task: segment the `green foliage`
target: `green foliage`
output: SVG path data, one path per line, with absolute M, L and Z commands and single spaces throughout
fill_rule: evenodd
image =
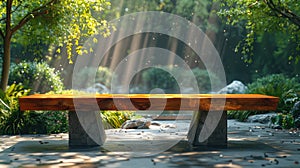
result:
M 59 133 L 63 133 L 68 132 L 68 112 L 66 111 L 27 111 L 24 115 L 24 121 L 25 121 L 20 132 L 24 134 L 44 134 Z M 102 120 L 103 124 L 106 129 L 116 128 L 120 128 L 123 123 L 127 120 L 131 119 L 134 115 L 134 112 L 128 111 L 101 111 Z
M 271 118 L 271 119 L 272 124 L 274 124 L 282 126 L 282 128 L 287 129 L 294 128 L 295 126 L 295 124 L 293 116 L 290 114 L 286 114 L 278 113 L 277 115 Z
M 175 78 L 167 71 L 162 68 L 149 68 L 142 73 L 142 78 L 143 84 L 141 85 L 145 86 L 150 92 L 153 89 L 158 88 L 163 89 L 165 93 L 178 93 L 179 91 L 179 87 Z
M 18 97 L 24 96 L 28 94 L 30 90 L 26 89 L 20 84 L 13 84 L 4 92 L 0 90 L 0 134 L 32 134 L 41 133 L 55 133 L 66 132 L 68 131 L 67 112 L 65 111 L 20 111 L 19 108 Z
M 10 84 L 15 83 L 22 83 L 22 85 L 26 88 L 30 88 L 33 92 L 37 92 L 44 93 L 52 90 L 55 91 L 59 91 L 63 89 L 63 84 L 61 80 L 60 75 L 54 68 L 49 67 L 49 65 L 45 62 L 35 63 L 37 62 L 22 62 L 18 64 L 13 64 L 11 67 L 11 71 L 9 81 Z
M 235 119 L 241 122 L 245 122 L 247 118 L 251 115 L 261 114 L 259 113 L 261 112 L 253 111 L 228 111 L 227 115 L 228 119 Z
M 255 41 L 257 36 L 260 36 L 267 32 L 277 35 L 284 34 L 286 38 L 277 38 L 278 41 L 273 41 L 279 45 L 278 51 L 282 51 L 284 47 L 284 51 L 286 52 L 288 47 L 295 44 L 295 48 L 298 52 L 290 52 L 290 55 L 288 55 L 288 59 L 294 59 L 297 63 L 300 59 L 300 53 L 299 55 L 300 45 L 299 39 L 300 35 L 299 27 L 300 25 L 299 19 L 300 13 L 300 7 L 294 0 L 276 1 L 267 0 L 263 1 L 251 0 L 215 0 L 216 2 L 220 2 L 220 9 L 218 14 L 225 19 L 227 24 L 237 27 L 242 27 L 246 29 L 246 34 L 243 41 L 240 42 L 237 46 L 236 51 L 241 51 L 244 56 L 246 60 L 251 61 L 251 56 L 253 56 L 253 45 Z
M 272 74 L 274 75 L 269 75 L 258 79 L 252 83 L 248 85 L 248 93 L 252 93 L 265 94 L 267 95 L 279 97 L 280 99 L 278 106 L 277 111 L 284 113 L 286 113 L 290 111 L 298 96 L 297 93 L 300 92 L 300 85 L 299 81 L 295 78 L 290 78 L 282 74 Z
M 253 79 L 271 74 L 275 74 L 284 73 L 289 74 L 289 76 L 295 76 L 300 73 L 300 68 L 299 64 L 295 64 L 292 59 L 287 59 L 292 53 L 297 54 L 297 52 L 300 54 L 300 51 L 297 51 L 296 52 L 297 43 L 290 43 L 285 40 L 287 36 L 281 33 L 277 32 L 278 33 L 265 33 L 257 38 L 257 41 L 254 46 L 255 47 L 253 52 L 256 57 L 253 57 L 253 62 L 250 66 L 250 73 Z
M 109 10 L 104 11 L 107 15 L 108 19 L 106 20 L 110 20 L 118 18 L 126 14 L 143 11 L 152 11 L 157 10 L 158 6 L 157 2 L 156 2 L 152 0 L 148 1 L 142 0 L 130 0 L 122 1 L 122 3 L 121 4 L 119 0 L 109 0 L 112 8 Z
M 252 83 L 248 85 L 247 93 L 253 93 L 262 94 L 279 97 L 280 98 L 277 109 L 278 115 L 280 117 L 284 118 L 277 121 L 272 123 L 277 123 L 286 128 L 290 128 L 294 121 L 290 118 L 291 116 L 289 113 L 291 109 L 295 102 L 299 100 L 300 83 L 298 82 L 296 78 L 289 78 L 282 74 L 272 74 L 274 75 L 269 75 L 258 79 Z M 267 113 L 269 111 L 228 111 L 228 117 L 236 119 L 240 121 L 244 121 L 251 115 Z
M 8 88 L 4 93 L 1 89 L 0 92 L 0 134 L 19 134 L 24 126 L 25 122 L 26 123 L 24 114 L 23 113 L 19 111 L 19 107 L 18 98 L 22 96 L 24 96 L 28 94 L 30 90 L 24 89 L 23 85 L 17 84 L 12 84 L 12 85 L 8 87 Z
M 13 1 L 12 6 L 12 28 L 15 34 L 13 37 L 12 42 L 17 42 L 23 45 L 29 45 L 33 40 L 38 44 L 50 44 L 55 43 L 62 47 L 66 43 L 69 60 L 71 58 L 72 50 L 75 49 L 78 53 L 82 52 L 81 42 L 82 38 L 89 37 L 95 34 L 101 34 L 105 36 L 109 35 L 109 26 L 107 22 L 101 14 L 105 10 L 109 9 L 110 3 L 104 0 L 91 1 L 79 0 L 74 1 L 70 0 L 59 1 L 55 0 L 43 0 L 39 1 L 31 0 L 27 0 L 23 1 Z M 6 2 L 2 1 L 0 4 L 0 12 L 1 16 L 0 29 L 5 36 L 5 25 L 6 11 Z M 20 29 L 23 31 L 15 31 Z
M 159 1 L 159 10 L 175 14 L 180 15 L 180 16 L 192 21 L 197 25 L 204 29 L 208 27 L 209 22 L 208 19 L 211 14 L 209 9 L 211 8 L 212 4 L 212 2 L 207 0 L 183 0 L 177 1 L 169 0 Z
M 28 111 L 26 112 L 26 116 L 28 120 L 22 131 L 24 133 L 44 134 L 57 133 L 61 133 L 68 132 L 68 112 L 66 111 Z M 52 91 L 45 93 L 48 94 L 86 94 L 85 92 L 73 90 L 58 90 L 56 91 Z
M 21 131 L 22 134 L 43 134 L 60 133 L 64 133 L 68 132 L 68 112 L 66 111 L 26 111 L 22 113 L 24 113 L 26 123 L 25 121 L 24 125 Z
M 97 68 L 93 67 L 86 67 L 80 70 L 81 71 L 73 75 L 74 78 L 72 79 L 76 82 L 72 84 L 75 85 L 73 84 L 77 85 L 81 87 L 89 87 L 93 86 L 94 83 L 93 82 L 102 84 L 109 88 L 111 85 L 112 76 L 112 72 L 106 67 L 103 67 L 101 66 Z M 91 79 L 96 81 L 89 81 L 89 76 L 93 77 L 95 77 Z M 91 75 L 95 75 L 96 76 L 91 76 Z
M 75 52 L 80 55 L 89 52 L 93 52 L 91 48 L 83 48 L 83 41 L 88 37 L 100 34 L 105 37 L 109 35 L 111 27 L 103 17 L 102 12 L 110 7 L 110 3 L 103 0 L 92 1 L 78 0 L 75 1 L 71 0 L 57 1 L 59 0 L 43 0 L 39 1 L 31 0 L 18 1 L 8 0 L 0 2 L 0 37 L 2 37 L 2 43 L 1 43 L 3 51 L 3 60 L 7 60 L 3 64 L 2 69 L 1 88 L 5 91 L 8 84 L 11 55 L 11 43 L 18 43 L 26 46 L 33 43 L 40 45 L 52 45 L 54 44 L 58 46 L 56 53 L 60 53 L 63 46 L 66 50 L 65 52 L 71 64 L 72 62 L 72 57 Z
M 105 128 L 107 129 L 114 128 L 120 128 L 122 124 L 126 121 L 131 119 L 134 115 L 134 112 L 128 111 L 101 111 L 102 120 Z
M 216 87 L 217 86 L 220 86 L 221 82 L 217 76 L 213 73 L 209 73 L 211 74 L 209 75 L 208 71 L 203 69 L 196 68 L 191 71 L 193 72 L 198 84 L 200 94 L 201 93 L 208 93 L 212 91 L 211 85 L 211 81 L 215 82 Z
M 162 67 L 150 68 L 146 69 L 142 71 L 140 76 L 136 76 L 133 83 L 131 84 L 131 88 L 138 87 L 142 90 L 137 92 L 145 93 L 149 93 L 153 89 L 157 88 L 161 89 L 166 93 L 181 93 L 180 88 L 187 88 L 194 87 L 191 85 L 195 82 L 196 85 L 198 85 L 199 91 L 201 93 L 206 93 L 211 92 L 211 80 L 219 84 L 220 84 L 220 80 L 212 72 L 209 77 L 207 70 L 197 68 L 193 69 L 189 72 L 188 70 L 178 67 L 168 66 L 160 66 Z M 140 80 L 135 80 L 140 78 Z

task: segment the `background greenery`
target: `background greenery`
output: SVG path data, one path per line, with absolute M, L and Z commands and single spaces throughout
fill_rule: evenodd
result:
M 86 67 L 81 70 L 76 74 L 74 74 L 72 80 L 75 82 L 72 84 L 77 85 L 75 88 L 86 88 L 91 87 L 96 83 L 100 83 L 108 88 L 110 88 L 112 79 L 112 73 L 109 68 L 100 66 L 96 68 L 94 67 Z M 95 74 L 94 78 L 92 78 L 96 81 L 89 80 L 87 80 L 91 78 L 89 77 L 91 74 Z
M 198 68 L 191 69 L 191 72 L 185 69 L 180 67 L 168 66 L 156 66 L 158 67 L 153 67 L 145 69 L 135 75 L 131 82 L 130 87 L 132 89 L 132 93 L 150 93 L 150 91 L 156 88 L 160 88 L 166 93 L 181 93 L 185 92 L 179 88 L 184 89 L 194 88 L 192 85 L 195 79 L 196 80 L 196 84 L 199 90 L 199 93 L 207 93 L 212 92 L 211 85 L 211 81 L 214 81 L 218 87 L 221 83 L 217 76 L 213 73 L 210 73 L 210 77 L 207 70 Z M 193 91 L 196 92 L 195 88 Z
M 16 84 L 21 84 L 26 88 L 31 89 L 31 93 L 39 92 L 40 93 L 45 93 L 51 91 L 60 91 L 64 88 L 62 80 L 60 76 L 59 72 L 52 68 L 45 62 L 28 62 L 23 61 L 19 63 L 14 63 L 11 65 L 11 69 L 9 81 L 9 84 L 18 83 Z
M 255 93 L 268 95 L 275 96 L 280 98 L 276 112 L 278 115 L 272 119 L 272 123 L 283 126 L 285 128 L 289 128 L 294 127 L 294 119 L 291 110 L 295 103 L 300 100 L 300 83 L 299 79 L 295 78 L 290 78 L 285 75 L 281 74 L 272 74 L 258 79 L 252 83 L 248 84 L 247 93 Z M 240 121 L 244 121 L 250 116 L 255 114 L 259 114 L 268 113 L 265 111 L 231 111 L 228 113 L 228 117 L 237 119 Z

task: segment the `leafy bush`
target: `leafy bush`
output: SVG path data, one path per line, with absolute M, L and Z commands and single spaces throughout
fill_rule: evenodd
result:
M 72 80 L 75 82 L 76 88 L 85 88 L 93 86 L 93 81 L 88 81 L 90 75 L 96 73 L 95 79 L 95 83 L 100 83 L 104 85 L 109 88 L 111 84 L 112 77 L 112 73 L 107 67 L 103 67 L 101 66 L 97 68 L 93 67 L 86 67 L 80 70 L 78 73 L 74 74 L 74 78 L 76 78 Z
M 287 114 L 279 113 L 277 115 L 271 118 L 271 122 L 274 124 L 282 126 L 282 128 L 287 129 L 295 127 L 295 124 L 293 116 L 291 114 Z
M 192 83 L 197 81 L 198 88 L 200 93 L 207 93 L 211 91 L 211 80 L 220 83 L 217 77 L 213 73 L 210 77 L 207 70 L 197 68 L 193 69 L 190 73 L 185 69 L 179 67 L 167 66 L 161 66 L 163 67 L 149 68 L 142 71 L 140 76 L 136 76 L 136 78 L 140 78 L 140 80 L 134 81 L 136 79 L 133 79 L 134 83 L 131 84 L 131 88 L 138 87 L 142 89 L 141 93 L 149 93 L 153 89 L 158 88 L 162 89 L 166 93 L 179 93 L 181 88 L 185 89 L 186 88 L 193 88 Z M 176 77 L 172 75 L 176 75 Z
M 290 78 L 282 74 L 272 74 L 274 75 L 269 75 L 265 77 L 259 78 L 254 82 L 248 85 L 248 93 L 252 93 L 265 94 L 267 95 L 279 97 L 280 99 L 277 110 L 278 112 L 287 113 L 290 111 L 293 105 L 297 99 L 298 97 L 297 93 L 300 92 L 300 85 L 299 80 L 298 82 L 296 78 Z
M 163 67 L 159 68 L 150 68 L 142 72 L 142 87 L 143 85 L 146 89 L 148 93 L 152 90 L 156 88 L 160 88 L 160 89 L 164 90 L 165 93 L 179 93 L 179 87 L 177 83 L 175 78 L 166 70 L 169 67 Z M 170 67 L 169 70 L 172 70 Z
M 265 77 L 259 78 L 252 83 L 248 85 L 247 93 L 251 93 L 264 94 L 272 96 L 275 96 L 280 98 L 276 112 L 278 113 L 277 120 L 273 119 L 273 123 L 281 125 L 284 128 L 288 128 L 294 125 L 294 121 L 289 113 L 294 103 L 299 100 L 300 83 L 298 82 L 296 78 L 290 78 L 282 74 L 272 74 L 274 75 L 269 75 Z M 237 119 L 240 121 L 244 121 L 251 115 L 266 113 L 269 111 L 228 111 L 228 117 Z
M 53 68 L 49 67 L 49 65 L 45 62 L 35 63 L 37 62 L 23 62 L 16 64 L 12 64 L 10 74 L 9 80 L 9 84 L 18 83 L 22 83 L 23 87 L 26 88 L 30 88 L 32 92 L 37 92 L 44 93 L 52 90 L 57 91 L 62 90 L 64 86 L 63 85 L 62 81 L 58 72 Z
M 24 89 L 22 85 L 18 84 L 12 84 L 12 85 L 8 87 L 6 91 L 4 93 L 1 89 L 0 92 L 0 134 L 20 134 L 23 127 L 26 122 L 26 118 L 25 114 L 19 111 L 19 107 L 18 98 L 22 96 L 24 96 L 28 94 L 30 90 Z
M 22 134 L 44 134 L 59 133 L 63 133 L 68 132 L 68 112 L 66 111 L 26 111 L 25 114 L 26 122 L 23 127 L 21 131 Z
M 27 95 L 30 91 L 26 89 L 20 84 L 13 84 L 4 92 L 0 89 L 0 134 L 37 134 L 51 133 L 68 132 L 68 125 L 67 118 L 68 120 L 67 112 L 65 111 L 20 111 L 19 108 L 18 98 Z
M 68 112 L 66 111 L 28 111 L 27 114 L 28 121 L 22 131 L 22 133 L 47 134 L 54 133 L 63 133 L 68 132 Z M 52 91 L 45 93 L 48 94 L 78 94 L 83 93 L 85 92 L 73 90 L 59 90 L 57 91 Z
M 214 81 L 218 87 L 221 83 L 221 82 L 217 76 L 213 73 L 210 73 L 210 77 L 208 71 L 203 69 L 196 68 L 192 70 L 194 74 L 198 84 L 200 94 L 201 93 L 208 93 L 212 91 L 211 85 L 211 81 Z
M 227 116 L 228 119 L 235 119 L 241 122 L 247 121 L 246 120 L 250 115 L 254 115 L 258 113 L 257 112 L 249 111 L 228 111 Z
M 106 129 L 113 128 L 120 128 L 122 124 L 126 121 L 131 119 L 134 115 L 134 112 L 128 111 L 101 111 L 102 121 Z

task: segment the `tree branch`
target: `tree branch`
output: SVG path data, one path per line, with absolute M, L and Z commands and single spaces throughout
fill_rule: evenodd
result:
M 274 11 L 277 15 L 277 17 L 281 17 L 286 18 L 292 22 L 292 23 L 296 25 L 300 28 L 300 17 L 294 13 L 290 10 L 286 8 L 282 5 L 276 5 L 273 0 L 264 0 L 264 1 L 272 11 Z
M 18 9 L 21 5 L 21 4 L 17 6 L 15 10 L 10 13 L 12 14 L 18 10 Z M 2 18 L 1 17 L 0 22 L 2 21 L 5 21 L 6 19 L 6 17 Z
M 23 17 L 17 25 L 12 29 L 12 33 L 14 33 L 35 17 L 42 16 L 40 15 L 46 14 L 48 13 L 47 8 L 48 6 L 52 6 L 57 0 L 50 0 L 49 2 L 33 10 Z
M 3 39 L 4 41 L 5 36 L 2 30 L 0 30 L 0 35 Z

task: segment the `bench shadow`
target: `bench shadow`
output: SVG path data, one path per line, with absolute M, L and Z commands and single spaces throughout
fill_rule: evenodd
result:
M 6 149 L 1 152 L 2 153 L 20 152 L 21 153 L 32 153 L 49 152 L 47 153 L 56 152 L 89 152 L 93 151 L 104 152 L 108 152 L 112 151 L 119 152 L 125 152 L 129 150 L 123 146 L 129 145 L 136 146 L 140 145 L 138 141 L 131 141 L 127 140 L 123 141 L 121 140 L 119 141 L 107 142 L 102 146 L 93 146 L 89 147 L 83 146 L 75 146 L 69 147 L 68 140 L 52 140 L 42 141 L 32 140 L 30 141 L 21 141 Z M 206 151 L 274 151 L 278 150 L 273 147 L 263 143 L 257 141 L 241 140 L 234 140 L 228 141 L 228 146 L 194 146 L 190 145 L 188 141 L 182 140 L 176 144 L 165 151 L 174 153 L 179 152 Z M 151 144 L 168 143 L 174 141 L 167 141 L 157 140 L 156 143 L 154 139 L 147 145 Z M 142 145 L 146 142 L 140 141 Z M 109 150 L 109 148 L 113 148 L 113 150 Z
M 19 142 L 3 151 L 0 154 L 3 155 L 11 156 L 10 161 L 16 155 L 20 156 L 24 155 L 23 162 L 30 162 L 33 157 L 37 165 L 41 164 L 35 160 L 42 161 L 49 165 L 54 164 L 61 164 L 61 161 L 74 160 L 74 165 L 78 165 L 89 164 L 89 166 L 121 165 L 124 167 L 134 166 L 136 162 L 146 162 L 141 166 L 155 166 L 157 163 L 164 167 L 187 167 L 192 166 L 214 167 L 220 165 L 234 164 L 241 166 L 254 165 L 248 161 L 263 163 L 269 163 L 268 157 L 276 157 L 279 150 L 267 144 L 258 141 L 240 140 L 229 140 L 227 148 L 216 146 L 201 146 L 193 147 L 186 140 L 182 140 L 172 147 L 155 155 L 149 156 L 133 157 L 126 155 L 128 148 L 124 148 L 124 145 L 136 145 L 138 141 L 122 141 L 106 142 L 103 146 L 91 147 L 75 147 L 69 148 L 67 140 L 54 140 L 40 141 L 32 140 L 30 141 L 25 141 Z M 91 163 L 80 162 L 73 158 L 84 158 L 88 160 L 97 160 Z M 108 147 L 112 147 L 114 148 L 113 152 L 108 151 Z M 149 152 L 144 148 L 139 152 Z M 269 153 L 267 158 L 264 153 Z
M 18 153 L 51 153 L 56 152 L 54 153 L 73 152 L 80 152 L 97 151 L 95 150 L 101 151 L 101 147 L 100 146 L 86 147 L 80 147 L 82 146 L 74 147 L 69 147 L 68 142 L 68 140 L 53 140 L 41 141 L 33 140 L 31 141 L 25 141 L 19 142 L 10 147 L 6 149 L 2 152 L 0 153 L 9 153 L 13 152 Z

